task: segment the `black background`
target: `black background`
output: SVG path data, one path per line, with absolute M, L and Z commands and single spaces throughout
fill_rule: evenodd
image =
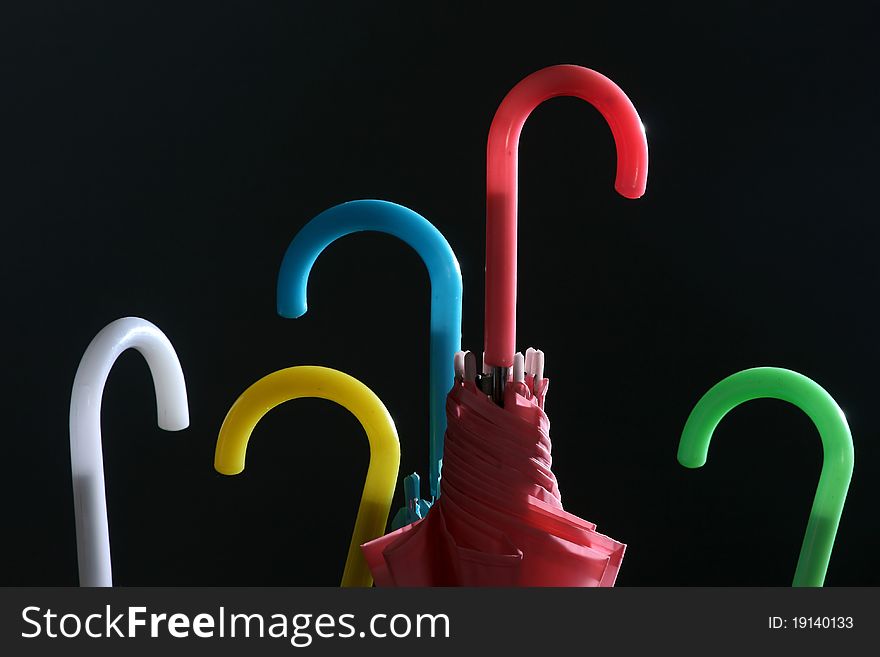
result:
M 732 372 L 761 364 L 794 368 L 821 383 L 848 413 L 856 448 L 856 467 L 826 584 L 876 585 L 879 417 L 875 413 L 878 385 L 875 163 L 878 135 L 874 32 L 868 4 L 835 3 L 818 10 L 802 3 L 539 3 L 517 11 L 512 3 L 304 3 L 292 2 L 137 3 L 5 2 L 0 21 L 4 317 L 2 585 L 77 584 L 67 420 L 71 384 L 84 347 L 107 322 L 129 314 L 156 322 L 174 344 L 188 379 L 192 424 L 177 435 L 157 430 L 151 378 L 140 355 L 125 353 L 110 375 L 104 398 L 103 425 L 115 583 L 121 585 L 338 584 L 369 453 L 356 420 L 328 402 L 300 400 L 269 413 L 254 433 L 244 474 L 225 478 L 211 468 L 217 429 L 236 396 L 264 374 L 299 363 L 335 366 L 362 380 L 384 400 L 397 422 L 403 449 L 401 473 L 426 472 L 428 277 L 414 252 L 390 237 L 366 233 L 339 241 L 319 259 L 311 278 L 309 314 L 298 321 L 274 313 L 274 282 L 284 249 L 299 228 L 322 209 L 355 198 L 383 198 L 409 206 L 436 224 L 456 250 L 464 273 L 464 348 L 482 349 L 486 135 L 494 110 L 516 81 L 547 64 L 578 63 L 607 74 L 629 94 L 647 128 L 651 162 L 646 197 L 630 202 L 613 192 L 614 142 L 599 113 L 577 99 L 554 99 L 536 110 L 522 134 L 520 168 L 519 344 L 546 351 L 555 464 L 566 507 L 628 545 L 618 585 L 790 584 L 821 463 L 821 442 L 807 417 L 781 401 L 755 401 L 735 410 L 718 428 L 707 467 L 691 472 L 675 462 L 678 435 L 691 407 L 710 386 Z

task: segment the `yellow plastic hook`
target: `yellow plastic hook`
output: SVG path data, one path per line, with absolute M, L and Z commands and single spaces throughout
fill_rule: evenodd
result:
M 384 534 L 398 475 L 400 456 L 399 440 L 393 420 L 381 400 L 361 382 L 343 372 L 319 366 L 297 366 L 273 372 L 254 383 L 239 397 L 230 409 L 220 429 L 215 452 L 215 469 L 222 474 L 233 475 L 243 472 L 248 441 L 255 426 L 266 413 L 283 402 L 304 397 L 320 398 L 336 402 L 351 412 L 364 427 L 370 446 L 370 461 L 341 583 L 342 587 L 370 587 L 373 580 L 359 546 Z

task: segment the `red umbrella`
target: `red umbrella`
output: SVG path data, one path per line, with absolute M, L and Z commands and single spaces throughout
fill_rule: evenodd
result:
M 488 148 L 486 318 L 486 343 L 484 373 L 478 377 L 474 354 L 456 358 L 456 382 L 447 399 L 447 428 L 444 447 L 441 495 L 425 518 L 361 547 L 378 586 L 613 586 L 626 546 L 595 531 L 595 525 L 565 511 L 552 468 L 549 420 L 543 409 L 549 382 L 543 375 L 543 354 L 530 349 L 526 359 L 514 352 L 515 339 L 517 146 L 522 125 L 532 110 L 547 98 L 564 95 L 580 97 L 598 108 L 611 126 L 618 152 L 617 190 L 633 199 L 643 194 L 647 168 L 647 147 L 641 122 L 629 99 L 613 82 L 593 71 L 575 66 L 554 66 L 534 73 L 515 86 L 499 107 L 490 130 Z

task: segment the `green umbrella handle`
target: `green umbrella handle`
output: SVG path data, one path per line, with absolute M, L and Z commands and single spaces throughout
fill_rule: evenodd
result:
M 776 398 L 791 403 L 803 410 L 817 426 L 823 446 L 823 464 L 792 586 L 822 587 L 853 471 L 854 453 L 851 433 L 843 412 L 831 396 L 813 380 L 793 371 L 769 366 L 742 371 L 725 378 L 706 393 L 693 409 L 683 429 L 678 451 L 678 460 L 684 467 L 697 468 L 705 464 L 712 434 L 723 417 L 741 403 L 758 398 Z

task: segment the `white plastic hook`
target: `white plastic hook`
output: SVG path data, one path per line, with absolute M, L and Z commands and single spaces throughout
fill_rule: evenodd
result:
M 475 383 L 477 371 L 476 368 L 476 355 L 470 351 L 466 351 L 464 359 L 465 377 L 465 382 Z
M 525 374 L 534 376 L 535 372 L 535 358 L 536 350 L 530 346 L 526 351 L 525 356 Z
M 513 376 L 513 382 L 524 382 L 524 377 L 525 373 L 524 368 L 524 358 L 522 352 L 518 352 L 514 355 Z
M 144 356 L 152 374 L 156 396 L 158 424 L 164 430 L 175 431 L 185 429 L 189 424 L 188 402 L 184 377 L 178 358 L 169 340 L 156 326 L 146 320 L 134 317 L 126 317 L 112 322 L 99 332 L 88 346 L 80 362 L 73 385 L 70 409 L 70 445 L 80 586 L 112 587 L 112 578 L 101 433 L 101 406 L 104 387 L 111 368 L 120 354 L 131 347 Z
M 538 382 L 544 378 L 544 371 L 545 359 L 544 352 L 540 350 L 536 350 L 535 357 L 535 381 Z
M 454 366 L 455 378 L 460 381 L 464 381 L 465 371 L 465 351 L 457 351 L 454 356 Z

